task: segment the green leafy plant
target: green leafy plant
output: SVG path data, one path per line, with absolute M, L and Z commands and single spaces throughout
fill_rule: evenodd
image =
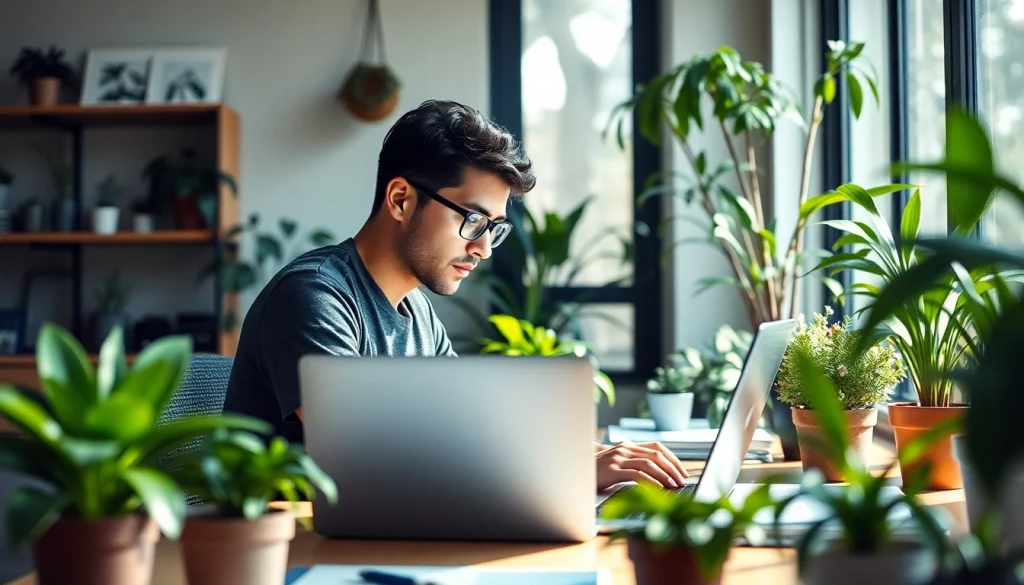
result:
M 498 314 L 490 316 L 490 321 L 505 340 L 482 339 L 482 354 L 500 354 L 510 356 L 557 356 L 574 355 L 578 357 L 589 357 L 595 365 L 594 383 L 595 387 L 595 401 L 599 402 L 602 394 L 606 397 L 610 407 L 615 405 L 615 387 L 609 377 L 597 368 L 597 360 L 585 343 L 572 339 L 562 339 L 551 329 L 535 325 L 511 315 Z
M 686 548 L 692 551 L 701 574 L 709 580 L 719 576 L 735 539 L 743 537 L 756 546 L 765 540 L 765 531 L 754 519 L 758 512 L 771 506 L 770 484 L 763 484 L 745 498 L 741 506 L 737 506 L 726 496 L 711 502 L 695 500 L 692 493 L 673 492 L 642 481 L 635 488 L 620 490 L 610 497 L 603 505 L 601 516 L 607 519 L 616 520 L 644 517 L 643 527 L 632 527 L 619 530 L 612 535 L 612 539 L 631 538 L 642 539 L 660 553 L 677 548 Z
M 217 429 L 201 451 L 189 454 L 175 462 L 177 469 L 172 473 L 185 490 L 200 497 L 204 502 L 213 506 L 217 514 L 224 517 L 239 517 L 254 521 L 266 514 L 271 500 L 280 494 L 293 504 L 298 501 L 300 494 L 308 500 L 313 500 L 315 489 L 323 493 L 331 505 L 337 501 L 337 488 L 332 479 L 320 469 L 299 444 L 290 444 L 284 437 L 276 436 L 267 441 L 251 432 Z M 299 520 L 309 529 L 309 519 L 304 517 Z
M 673 354 L 668 357 L 668 364 L 664 367 L 656 367 L 654 376 L 648 380 L 646 388 L 648 392 L 662 394 L 669 394 L 690 393 L 694 392 L 695 383 L 702 371 L 703 365 L 700 353 L 694 349 L 690 348 L 679 354 Z
M 228 232 L 227 238 L 232 239 L 249 235 L 252 240 L 252 247 L 255 251 L 255 257 L 252 261 L 226 254 L 221 258 L 216 258 L 203 268 L 198 277 L 198 283 L 214 275 L 219 278 L 223 291 L 233 293 L 241 293 L 268 279 L 269 268 L 279 267 L 287 258 L 292 258 L 309 249 L 309 246 L 319 247 L 336 243 L 335 235 L 324 229 L 315 229 L 299 239 L 298 222 L 288 218 L 280 218 L 276 225 L 280 234 L 264 229 L 259 214 L 251 213 L 246 223 L 235 226 Z M 237 315 L 229 310 L 225 315 L 223 326 L 225 330 L 233 329 L 238 323 Z
M 237 186 L 234 176 L 218 168 L 215 162 L 204 159 L 195 149 L 186 147 L 182 149 L 177 157 L 161 155 L 151 160 L 143 169 L 142 176 L 149 184 L 149 198 L 156 205 L 179 198 L 195 196 L 200 211 L 208 225 L 213 225 L 216 217 L 218 195 L 221 184 L 226 185 L 233 194 L 237 195 Z
M 799 491 L 776 504 L 777 521 L 793 502 L 808 497 L 824 506 L 828 511 L 824 518 L 817 521 L 802 535 L 798 548 L 798 564 L 801 574 L 820 543 L 822 529 L 835 523 L 841 531 L 839 543 L 846 552 L 865 554 L 882 552 L 897 539 L 900 527 L 888 519 L 897 506 L 906 506 L 922 540 L 941 558 L 945 553 L 946 541 L 943 530 L 932 513 L 917 501 L 917 496 L 926 486 L 930 468 L 926 465 L 919 468 L 912 481 L 902 487 L 902 493 L 895 496 L 884 495 L 883 488 L 888 482 L 887 475 L 900 463 L 906 464 L 917 460 L 932 442 L 957 430 L 958 421 L 928 430 L 901 452 L 899 459 L 892 462 L 883 473 L 873 474 L 864 461 L 860 459 L 850 445 L 849 431 L 838 394 L 827 376 L 809 355 L 799 352 L 793 356 L 793 371 L 811 407 L 817 414 L 825 439 L 817 441 L 818 446 L 841 471 L 848 485 L 827 487 L 820 470 L 814 469 L 804 473 Z
M 114 175 L 111 174 L 105 177 L 101 182 L 97 184 L 97 191 L 98 193 L 96 206 L 100 207 L 116 207 L 118 202 L 123 195 L 124 190 Z
M 98 288 L 94 291 L 94 297 L 96 301 L 99 313 L 107 315 L 112 315 L 121 313 L 127 305 L 132 288 L 130 284 L 122 280 L 120 269 L 116 269 L 109 274 L 102 287 Z
M 816 314 L 812 324 L 800 323 L 793 335 L 776 378 L 776 387 L 780 400 L 798 408 L 809 408 L 810 404 L 801 384 L 801 377 L 797 367 L 799 356 L 808 359 L 825 373 L 845 410 L 867 409 L 888 401 L 897 384 L 905 378 L 905 369 L 890 345 L 881 343 L 862 351 L 858 347 L 859 332 L 851 330 L 852 318 L 847 316 L 840 322 L 829 324 L 828 319 L 834 311 L 826 305 L 824 314 Z
M 66 83 L 74 83 L 77 77 L 64 55 L 64 50 L 52 44 L 46 51 L 41 48 L 23 47 L 9 70 L 9 74 L 17 79 L 20 85 L 26 85 L 34 79 L 49 77 L 57 78 Z
M 729 277 L 711 276 L 699 282 L 696 294 L 718 285 L 737 287 L 754 330 L 763 322 L 795 316 L 799 301 L 798 277 L 806 254 L 804 233 L 809 219 L 819 210 L 835 202 L 828 194 L 808 198 L 815 144 L 825 108 L 835 102 L 839 78 L 845 78 L 852 115 L 859 117 L 863 109 L 864 81 L 878 102 L 877 75 L 863 54 L 864 44 L 830 40 L 823 60 L 824 68 L 813 89 L 814 102 L 806 121 L 802 118 L 793 92 L 759 63 L 744 60 L 734 48 L 724 46 L 708 54 L 700 54 L 643 84 L 635 96 L 616 107 L 604 133 L 615 127 L 620 147 L 624 148 L 625 119 L 635 112 L 639 134 L 652 144 L 660 145 L 666 129 L 683 150 L 692 175 L 656 173 L 647 179 L 648 188 L 638 197 L 638 206 L 655 196 L 670 194 L 679 196 L 686 205 L 696 204 L 703 217 L 682 216 L 708 236 L 682 239 L 671 246 L 696 243 L 713 245 L 723 253 L 733 273 Z M 757 150 L 784 119 L 790 119 L 807 129 L 798 201 L 798 219 L 788 242 L 782 240 L 764 211 L 767 204 L 759 184 Z M 701 105 L 707 100 L 714 106 L 708 125 L 718 126 L 731 157 L 716 165 L 696 146 L 707 139 L 697 134 L 705 130 L 705 115 Z M 882 195 L 899 189 L 887 186 L 875 190 L 871 195 Z M 834 291 L 840 286 L 834 279 L 823 280 Z M 725 183 L 730 173 L 737 179 L 732 187 Z M 681 189 L 675 185 L 677 178 L 686 183 Z
M 158 426 L 158 421 L 187 370 L 192 347 L 188 336 L 170 336 L 155 341 L 142 350 L 129 368 L 125 355 L 122 332 L 118 327 L 103 341 L 97 369 L 93 367 L 80 343 L 63 329 L 48 323 L 42 327 L 37 344 L 37 367 L 43 393 L 37 400 L 11 386 L 0 386 L 0 413 L 24 434 L 0 438 L 0 467 L 40 480 L 44 487 L 20 486 L 10 497 L 7 520 L 8 541 L 17 547 L 38 536 L 61 516 L 87 520 L 137 513 L 144 508 L 168 539 L 180 536 L 186 504 L 184 494 L 172 477 L 160 469 L 160 461 L 167 453 L 220 427 L 268 432 L 264 422 L 234 415 L 187 417 Z

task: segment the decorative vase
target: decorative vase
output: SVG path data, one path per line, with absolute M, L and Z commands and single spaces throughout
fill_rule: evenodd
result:
M 633 564 L 636 585 L 719 585 L 722 579 L 720 567 L 717 575 L 710 577 L 703 575 L 699 569 L 694 553 L 689 547 L 679 546 L 661 549 L 653 546 L 641 536 L 629 536 L 627 540 L 628 555 Z
M 187 518 L 181 540 L 188 585 L 280 585 L 285 580 L 290 542 L 295 536 L 295 518 L 289 510 L 273 510 L 254 521 L 238 518 L 219 517 L 211 513 L 197 513 Z
M 889 422 L 893 429 L 897 451 L 927 430 L 953 419 L 962 419 L 968 406 L 964 405 L 952 405 L 948 407 L 923 407 L 911 402 L 889 404 Z M 963 482 L 959 464 L 953 453 L 951 437 L 946 437 L 931 446 L 916 464 L 900 466 L 904 486 L 908 483 L 918 468 L 927 461 L 931 463 L 931 476 L 926 487 L 930 490 L 943 490 L 962 489 Z
M 159 532 L 154 521 L 146 515 L 131 514 L 122 516 L 90 520 L 61 517 L 34 543 L 34 558 L 38 585 L 144 585 L 151 583 L 156 543 L 159 539 Z
M 183 197 L 175 197 L 173 201 L 173 212 L 176 230 L 199 230 L 206 229 L 206 222 L 200 211 L 198 204 L 198 199 L 197 194 L 193 193 Z
M 153 215 L 148 213 L 135 213 L 133 216 L 133 227 L 134 231 L 144 233 L 152 232 L 154 229 L 155 220 Z
M 864 583 L 875 585 L 919 585 L 928 581 L 934 573 L 936 564 L 931 551 L 918 544 L 900 542 L 889 546 L 886 550 L 874 553 L 853 553 L 837 548 L 812 556 L 809 560 L 801 582 L 807 585 L 860 585 Z
M 683 430 L 689 428 L 693 405 L 694 394 L 690 393 L 663 393 L 647 392 L 647 401 L 651 416 L 655 423 L 657 430 L 666 431 Z
M 53 106 L 58 104 L 60 95 L 61 83 L 60 79 L 55 77 L 39 77 L 31 80 L 29 88 L 30 96 L 30 101 L 33 106 Z
M 93 228 L 95 233 L 107 235 L 115 234 L 118 229 L 120 209 L 116 207 L 96 207 L 93 212 Z
M 1000 548 L 1006 553 L 1024 550 L 1024 503 L 1019 496 L 1024 490 L 1024 460 L 1020 460 L 1010 469 L 1004 482 L 1000 487 L 1002 503 L 999 509 L 1001 520 Z M 955 435 L 952 439 L 954 454 L 960 466 L 964 492 L 968 525 L 973 527 L 989 511 L 990 499 L 984 485 L 977 476 L 970 460 L 966 435 Z
M 840 467 L 823 452 L 820 445 L 829 439 L 822 429 L 815 411 L 802 408 L 791 408 L 793 422 L 796 428 L 801 461 L 804 470 L 817 469 L 821 471 L 828 482 L 844 482 Z M 866 465 L 870 465 L 870 457 L 873 429 L 877 422 L 877 408 L 845 411 L 851 448 Z

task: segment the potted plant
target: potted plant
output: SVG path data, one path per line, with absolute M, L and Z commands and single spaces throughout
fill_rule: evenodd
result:
M 199 496 L 205 503 L 187 516 L 181 540 L 188 585 L 279 585 L 285 581 L 290 540 L 295 536 L 295 516 L 288 509 L 270 509 L 269 502 L 282 496 L 294 504 L 301 493 L 307 500 L 312 500 L 316 489 L 332 504 L 336 502 L 337 490 L 333 480 L 320 469 L 299 444 L 290 444 L 282 437 L 272 437 L 268 443 L 253 433 L 221 430 L 214 433 L 202 450 L 187 457 L 173 474 L 187 491 Z M 309 518 L 302 517 L 298 520 L 310 530 Z
M 66 232 L 77 230 L 78 225 L 78 208 L 72 193 L 72 169 L 61 161 L 53 152 L 37 143 L 32 143 L 32 148 L 43 160 L 48 169 L 55 199 L 51 210 L 52 214 L 52 226 L 55 231 Z
M 75 83 L 76 75 L 64 56 L 64 50 L 52 45 L 45 51 L 40 48 L 24 47 L 12 65 L 9 71 L 10 75 L 16 77 L 22 86 L 28 86 L 31 104 L 38 106 L 51 106 L 59 104 L 62 85 Z
M 904 368 L 890 345 L 877 344 L 861 352 L 857 346 L 861 333 L 850 329 L 852 319 L 848 315 L 840 322 L 829 324 L 828 319 L 834 311 L 827 305 L 823 314 L 816 314 L 812 324 L 800 323 L 793 335 L 782 361 L 776 380 L 776 388 L 780 399 L 792 407 L 791 412 L 797 435 L 803 470 L 818 469 L 830 483 L 843 481 L 841 470 L 809 438 L 823 439 L 823 431 L 818 418 L 802 386 L 802 379 L 797 368 L 798 358 L 804 358 L 814 364 L 825 373 L 841 404 L 850 440 L 850 447 L 861 461 L 869 462 L 874 427 L 877 422 L 877 405 L 888 401 L 897 385 L 905 376 Z
M 176 228 L 180 230 L 195 230 L 208 229 L 215 225 L 221 184 L 226 185 L 232 193 L 237 195 L 237 187 L 235 179 L 229 174 L 220 170 L 214 162 L 204 159 L 194 148 L 183 148 L 179 156 L 161 155 L 151 160 L 144 169 L 142 174 L 149 184 L 149 198 L 155 203 L 169 202 L 172 208 Z
M 597 360 L 584 343 L 573 339 L 560 339 L 553 330 L 533 325 L 527 321 L 503 314 L 492 315 L 489 320 L 505 340 L 484 339 L 482 353 L 515 356 L 537 355 L 542 356 L 555 356 L 574 355 L 580 357 L 587 356 L 595 364 L 594 383 L 595 401 L 600 402 L 602 393 L 606 398 L 610 407 L 615 405 L 615 387 L 609 377 L 597 367 Z
M 10 187 L 13 184 L 14 178 L 13 174 L 2 166 L 0 166 L 0 232 L 5 232 L 10 231 L 10 211 L 7 206 L 9 201 Z
M 929 279 L 930 287 L 914 298 L 905 299 L 902 305 L 878 307 L 889 315 L 882 321 L 873 320 L 867 324 L 866 343 L 889 338 L 901 355 L 917 393 L 918 402 L 895 402 L 888 406 L 890 424 L 893 428 L 898 449 L 925 431 L 951 419 L 962 419 L 968 408 L 966 402 L 954 402 L 955 381 L 952 375 L 960 366 L 974 362 L 978 353 L 978 340 L 998 317 L 996 300 L 988 295 L 977 294 L 977 290 L 990 290 L 996 274 L 990 271 L 955 271 L 949 270 L 937 280 Z M 929 253 L 916 242 L 921 218 L 921 199 L 919 189 L 915 191 L 904 208 L 898 244 L 869 193 L 857 185 L 848 184 L 838 188 L 834 197 L 852 202 L 867 211 L 871 222 L 829 221 L 823 222 L 845 233 L 836 243 L 836 247 L 849 246 L 850 252 L 836 252 L 815 267 L 833 274 L 846 270 L 866 273 L 881 278 L 881 286 L 864 281 L 854 284 L 849 294 L 869 298 L 873 309 L 886 286 L 921 263 Z M 961 489 L 963 484 L 959 465 L 953 453 L 951 440 L 947 438 L 934 445 L 920 464 L 927 462 L 933 467 L 929 489 Z M 965 234 L 972 232 L 984 209 L 969 211 L 952 217 L 956 233 Z M 909 465 L 900 467 L 904 482 L 908 482 L 916 470 Z
M 689 428 L 694 400 L 694 385 L 702 367 L 701 355 L 695 349 L 687 349 L 680 353 L 670 355 L 667 367 L 656 367 L 655 376 L 647 381 L 646 398 L 651 417 L 654 421 L 657 429 L 663 431 L 681 430 Z
M 145 197 L 140 197 L 133 201 L 131 205 L 133 230 L 142 233 L 147 233 L 151 232 L 155 229 L 156 215 L 159 210 L 157 205 Z
M 158 420 L 186 372 L 192 347 L 189 337 L 169 336 L 150 343 L 128 366 L 120 329 L 115 329 L 104 342 L 95 369 L 78 340 L 59 327 L 47 322 L 40 331 L 36 348 L 37 367 L 43 393 L 31 396 L 10 386 L 0 386 L 0 414 L 22 433 L 0 439 L 0 465 L 13 472 L 34 478 L 36 483 L 17 488 L 10 497 L 7 513 L 7 541 L 16 548 L 32 542 L 38 585 L 145 585 L 150 583 L 155 545 L 160 533 L 171 539 L 180 536 L 186 505 L 184 491 L 159 467 L 162 456 L 222 426 L 267 433 L 268 427 L 264 422 L 230 415 L 190 417 L 158 425 Z
M 130 317 L 125 311 L 131 290 L 131 284 L 122 281 L 120 269 L 115 269 L 109 275 L 101 287 L 94 290 L 94 295 L 97 305 L 96 311 L 93 315 L 93 333 L 92 344 L 94 349 L 99 349 L 103 340 L 107 338 L 113 330 L 118 329 L 126 332 L 130 330 Z M 126 340 L 127 346 L 132 346 L 131 340 Z
M 775 515 L 777 522 L 794 502 L 826 508 L 828 513 L 802 533 L 798 545 L 798 571 L 803 583 L 810 585 L 869 583 L 880 585 L 920 584 L 934 575 L 946 550 L 946 537 L 934 514 L 916 500 L 927 483 L 928 466 L 919 467 L 912 478 L 900 492 L 886 492 L 887 474 L 898 462 L 894 461 L 884 473 L 874 474 L 851 447 L 848 425 L 839 393 L 826 374 L 807 353 L 795 353 L 792 366 L 805 396 L 817 415 L 822 432 L 816 445 L 841 472 L 848 484 L 836 490 L 825 485 L 823 476 L 817 469 L 804 474 L 799 491 L 776 503 Z M 909 461 L 920 457 L 929 444 L 956 430 L 958 422 L 954 420 L 930 430 L 905 446 L 904 458 Z M 906 510 L 912 522 L 911 529 L 894 517 L 901 507 Z M 831 531 L 835 538 L 823 538 Z
M 669 491 L 642 481 L 635 488 L 618 491 L 603 504 L 602 517 L 612 520 L 624 520 L 641 517 L 642 521 L 617 530 L 611 540 L 626 539 L 629 558 L 633 562 L 636 585 L 676 585 L 682 583 L 697 585 L 716 585 L 722 582 L 722 570 L 736 538 L 744 537 L 755 547 L 764 541 L 764 530 L 753 520 L 758 512 L 772 505 L 768 483 L 758 487 L 738 507 L 725 496 L 715 501 L 696 500 L 691 493 Z
M 95 208 L 93 212 L 93 228 L 95 233 L 107 235 L 115 234 L 118 230 L 120 209 L 117 204 L 123 193 L 123 189 L 113 175 L 109 175 L 97 185 L 98 195 Z

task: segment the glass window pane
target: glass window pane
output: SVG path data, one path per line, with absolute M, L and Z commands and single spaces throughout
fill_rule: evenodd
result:
M 1024 167 L 1020 163 L 1024 158 L 1024 0 L 977 0 L 979 36 L 978 62 L 979 109 L 986 122 L 993 140 L 997 163 L 1002 171 L 1019 182 L 1024 182 Z M 982 232 L 984 238 L 1002 245 L 1024 247 L 1024 214 L 1019 203 L 1002 193 L 994 202 L 983 223 Z
M 941 159 L 944 153 L 945 84 L 943 0 L 908 0 L 907 5 L 907 31 L 909 123 L 909 158 L 914 161 L 931 161 Z M 912 174 L 909 182 L 921 185 L 922 208 L 921 235 L 945 234 L 948 226 L 946 209 L 945 180 L 941 175 L 933 174 L 922 175 Z
M 617 303 L 588 303 L 579 308 L 579 318 L 582 340 L 594 351 L 601 370 L 607 372 L 632 371 L 634 367 L 635 311 L 633 305 Z M 578 306 L 571 306 L 570 310 L 574 310 Z
M 564 217 L 589 197 L 593 197 L 573 235 L 569 262 L 587 257 L 587 263 L 572 281 L 577 285 L 601 285 L 632 274 L 632 263 L 622 263 L 622 237 L 631 238 L 633 215 L 633 172 L 631 148 L 621 151 L 612 136 L 603 141 L 601 136 L 614 106 L 632 96 L 631 0 L 523 0 L 523 22 L 522 89 L 524 147 L 535 164 L 538 180 L 536 188 L 523 199 L 534 217 L 552 211 Z M 628 123 L 624 130 L 627 136 L 631 133 Z

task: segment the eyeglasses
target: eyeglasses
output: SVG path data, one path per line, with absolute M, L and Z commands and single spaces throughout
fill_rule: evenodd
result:
M 454 203 L 435 192 L 413 181 L 408 181 L 412 186 L 448 208 L 460 214 L 464 218 L 459 230 L 459 236 L 468 241 L 475 241 L 487 231 L 491 231 L 491 248 L 498 247 L 511 231 L 513 226 L 510 222 L 504 220 L 500 221 L 493 221 L 485 215 L 479 212 L 468 210 Z

